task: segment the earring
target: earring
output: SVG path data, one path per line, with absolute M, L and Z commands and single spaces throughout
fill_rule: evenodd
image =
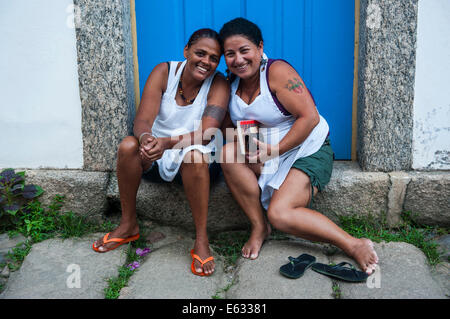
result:
M 235 76 L 235 75 L 228 70 L 230 69 L 226 69 L 226 75 L 227 73 L 226 79 L 230 84 L 233 80 L 234 82 Z
M 264 71 L 265 70 L 265 66 L 267 63 L 267 59 L 265 59 L 262 55 L 261 58 L 261 62 L 262 70 L 260 71 Z

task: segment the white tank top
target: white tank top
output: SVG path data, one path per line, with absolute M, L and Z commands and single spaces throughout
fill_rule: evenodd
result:
M 159 112 L 152 126 L 152 132 L 155 137 L 165 137 L 176 136 L 192 132 L 199 128 L 204 110 L 207 104 L 207 99 L 208 93 L 216 72 L 204 80 L 199 92 L 192 104 L 184 106 L 179 106 L 175 99 L 181 74 L 186 64 L 186 59 L 181 65 L 177 71 L 176 68 L 179 62 L 175 61 L 170 62 L 170 67 L 166 90 L 162 97 Z M 210 153 L 214 148 L 214 143 L 212 142 L 207 145 L 194 145 L 181 149 L 171 149 L 164 152 L 162 158 L 157 161 L 161 178 L 167 181 L 172 181 L 178 171 L 184 157 L 187 152 L 195 149 L 205 153 Z
M 231 119 L 235 125 L 237 120 L 255 120 L 261 123 L 261 132 L 266 143 L 271 144 L 277 144 L 288 133 L 296 119 L 291 115 L 284 115 L 280 110 L 274 101 L 268 86 L 266 78 L 266 66 L 260 66 L 260 93 L 251 104 L 245 103 L 236 93 L 239 83 L 239 77 L 231 84 L 231 96 L 229 110 Z M 329 127 L 325 119 L 320 114 L 320 121 L 305 140 L 303 143 L 276 158 L 265 162 L 258 183 L 261 189 L 261 200 L 263 207 L 267 210 L 274 190 L 279 188 L 283 182 L 296 159 L 309 156 L 318 151 L 324 142 L 329 132 Z M 268 59 L 264 53 L 263 58 Z

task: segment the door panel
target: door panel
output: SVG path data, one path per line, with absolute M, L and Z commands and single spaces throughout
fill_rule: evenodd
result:
M 135 0 L 136 11 L 140 91 L 141 95 L 146 80 L 154 66 L 161 62 L 173 60 L 183 60 L 183 49 L 190 35 L 197 29 L 208 27 L 219 31 L 224 23 L 236 17 L 241 16 L 254 22 L 262 29 L 265 52 L 271 58 L 282 58 L 291 63 L 303 79 L 314 97 L 319 111 L 330 124 L 330 136 L 337 159 L 351 159 L 353 76 L 354 52 L 354 0 L 167 0 L 163 1 Z M 217 70 L 224 72 L 226 68 L 223 57 Z

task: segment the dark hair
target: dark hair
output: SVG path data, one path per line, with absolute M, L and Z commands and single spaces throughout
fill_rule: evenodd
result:
M 261 31 L 259 27 L 254 23 L 244 18 L 239 17 L 232 20 L 224 24 L 221 29 L 219 33 L 221 46 L 223 47 L 224 41 L 229 37 L 235 35 L 242 35 L 252 41 L 257 47 L 263 39 Z
M 196 31 L 191 35 L 186 46 L 189 48 L 196 43 L 199 39 L 204 38 L 210 38 L 217 41 L 220 44 L 221 54 L 223 50 L 222 47 L 220 40 L 219 34 L 215 31 L 211 29 L 207 28 L 203 28 Z

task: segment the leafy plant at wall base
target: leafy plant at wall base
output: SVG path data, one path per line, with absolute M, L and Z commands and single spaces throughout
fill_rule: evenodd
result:
M 2 217 L 5 213 L 13 217 L 23 208 L 23 201 L 30 200 L 39 196 L 43 193 L 43 189 L 37 185 L 29 184 L 25 184 L 25 172 L 15 172 L 14 169 L 5 169 L 0 172 L 0 217 Z
M 34 242 L 39 242 L 46 239 L 53 237 L 57 229 L 57 221 L 56 217 L 59 212 L 59 208 L 50 206 L 51 207 L 47 210 L 41 206 L 41 204 L 38 200 L 34 200 L 29 203 L 23 208 L 23 214 L 20 215 L 18 225 L 17 223 L 17 228 L 19 232 L 26 236 L 30 236 Z

